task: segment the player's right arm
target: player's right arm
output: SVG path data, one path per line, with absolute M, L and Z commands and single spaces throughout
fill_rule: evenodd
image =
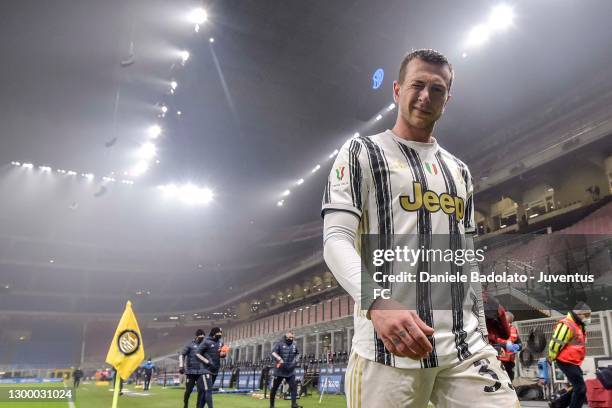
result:
M 414 310 L 408 310 L 402 305 L 392 300 L 374 299 L 372 290 L 378 285 L 372 280 L 363 279 L 361 268 L 361 258 L 355 247 L 355 241 L 360 220 L 367 202 L 370 183 L 369 172 L 369 165 L 364 146 L 356 139 L 351 139 L 341 148 L 330 173 L 324 194 L 322 210 L 324 218 L 324 259 L 339 283 L 368 314 L 372 321 L 375 329 L 389 351 L 398 356 L 419 359 L 425 357 L 433 348 L 426 336 L 433 334 L 433 330 L 420 319 Z

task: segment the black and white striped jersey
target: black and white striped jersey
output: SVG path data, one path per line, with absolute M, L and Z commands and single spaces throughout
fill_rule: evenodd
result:
M 437 141 L 422 143 L 403 140 L 389 130 L 372 136 L 352 138 L 345 143 L 337 155 L 325 188 L 322 207 L 323 214 L 328 210 L 342 210 L 352 212 L 360 218 L 359 233 L 364 234 L 378 234 L 387 236 L 406 234 L 425 237 L 421 245 L 427 246 L 427 237 L 435 234 L 462 235 L 475 232 L 472 179 L 468 167 L 461 161 L 438 145 Z M 392 356 L 376 336 L 372 323 L 366 316 L 367 310 L 361 310 L 361 305 L 356 301 L 354 318 L 355 332 L 353 342 L 354 351 L 364 358 L 402 368 L 421 368 L 442 366 L 461 361 L 483 348 L 487 344 L 483 335 L 484 319 L 477 301 L 481 293 L 461 284 L 448 284 L 448 298 L 452 300 L 452 307 L 437 308 L 428 283 L 414 284 L 414 299 L 420 318 L 435 330 L 432 342 L 434 349 L 426 359 L 416 360 Z

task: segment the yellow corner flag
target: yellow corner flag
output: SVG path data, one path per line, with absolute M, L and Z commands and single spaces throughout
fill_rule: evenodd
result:
M 119 375 L 123 380 L 127 380 L 134 370 L 139 367 L 145 356 L 140 330 L 135 316 L 133 311 L 131 302 L 127 301 L 126 307 L 117 327 L 106 358 L 106 362 L 114 367 Z

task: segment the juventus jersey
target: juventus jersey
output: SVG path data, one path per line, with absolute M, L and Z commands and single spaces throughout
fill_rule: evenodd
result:
M 473 208 L 473 186 L 470 172 L 464 163 L 438 145 L 437 141 L 422 143 L 403 140 L 389 130 L 372 136 L 352 138 L 345 143 L 339 152 L 329 176 L 323 197 L 322 212 L 329 210 L 342 210 L 351 212 L 360 218 L 359 233 L 364 234 L 378 234 L 386 236 L 409 234 L 430 237 L 434 234 L 462 235 L 475 232 Z M 460 284 L 447 284 L 448 298 L 452 299 L 452 307 L 436 307 L 429 284 L 420 282 L 415 285 L 413 302 L 421 319 L 435 331 L 430 338 L 434 349 L 425 359 L 417 360 L 393 356 L 383 345 L 358 301 L 355 302 L 353 348 L 361 357 L 381 363 L 402 368 L 420 368 L 435 367 L 457 363 L 469 357 L 486 346 L 486 328 L 481 306 L 480 291 Z

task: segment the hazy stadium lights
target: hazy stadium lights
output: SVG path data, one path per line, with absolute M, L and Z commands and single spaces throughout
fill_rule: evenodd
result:
M 314 173 L 320 169 L 322 167 L 318 164 L 312 169 L 311 173 Z
M 395 109 L 396 106 L 395 103 L 391 103 L 387 108 L 387 111 L 391 111 Z
M 142 145 L 138 151 L 138 155 L 141 159 L 148 160 L 149 160 L 156 156 L 157 152 L 156 145 L 150 142 L 147 142 Z
M 56 171 L 61 174 L 65 174 L 66 172 L 66 170 L 61 169 L 57 169 Z
M 179 187 L 174 184 L 162 185 L 156 187 L 163 192 L 165 197 L 178 199 L 180 201 L 187 204 L 206 204 L 213 200 L 214 194 L 211 189 L 203 187 L 199 187 L 189 183 Z
M 66 172 L 67 175 L 71 175 L 74 176 L 78 173 L 77 172 L 69 170 L 69 171 Z
M 167 106 L 163 105 L 161 106 L 161 110 L 163 114 L 167 113 L 168 109 Z
M 215 41 L 216 40 L 212 37 L 210 37 L 209 40 L 210 43 L 214 43 Z
M 82 174 L 82 176 L 89 180 L 93 180 L 94 178 L 94 174 L 90 173 L 86 173 Z
M 182 64 L 185 64 L 188 59 L 189 59 L 190 55 L 190 53 L 186 50 L 184 50 L 180 52 L 180 56 L 182 61 Z
M 380 114 L 378 114 L 375 119 L 375 121 L 378 121 L 382 119 L 382 115 Z
M 179 109 L 179 111 L 177 111 L 177 115 L 180 116 L 182 115 L 182 113 Z
M 355 133 L 354 133 L 353 137 L 358 137 L 361 135 L 359 134 L 361 133 L 357 132 Z
M 466 43 L 467 47 L 475 47 L 480 46 L 487 42 L 489 38 L 490 34 L 489 28 L 485 24 L 480 24 L 473 28 L 468 35 Z
M 290 190 L 286 189 L 288 190 L 283 191 L 282 196 L 286 196 L 285 197 L 290 195 L 291 191 L 290 193 Z
M 120 183 L 128 185 L 132 185 L 135 183 L 131 180 L 126 180 L 124 179 L 120 181 L 122 182 Z
M 39 169 L 43 172 L 51 172 L 51 167 L 47 166 L 39 166 Z
M 540 215 L 537 213 L 535 213 L 529 216 L 530 220 L 532 218 L 534 218 Z
M 465 52 L 462 53 L 462 58 L 466 58 L 467 57 L 467 53 Z
M 22 167 L 26 168 L 31 169 L 33 168 L 33 164 L 31 163 L 24 163 L 23 162 Z
M 277 202 L 277 206 L 279 206 L 279 207 L 283 206 L 284 202 L 284 200 L 281 200 Z
M 136 177 L 141 175 L 146 172 L 149 168 L 149 164 L 145 161 L 141 160 L 130 170 L 129 174 Z
M 300 185 L 304 183 L 304 179 L 302 178 L 301 178 L 295 183 L 298 185 Z
M 114 182 L 115 180 L 114 178 L 105 176 L 106 177 L 102 177 L 102 180 L 106 182 Z
M 15 166 L 21 166 L 21 163 L 16 161 L 12 161 L 11 164 Z
M 208 16 L 206 11 L 202 8 L 197 8 L 193 10 L 189 14 L 188 18 L 190 22 L 195 24 L 198 25 L 202 24 L 207 20 Z
M 199 24 L 195 24 L 195 25 L 194 29 L 196 33 L 198 33 L 200 28 L 200 25 Z
M 155 139 L 161 135 L 162 131 L 161 127 L 158 125 L 154 125 L 150 127 L 148 131 L 149 135 L 152 139 Z
M 179 84 L 175 81 L 171 81 L 170 85 L 172 89 L 172 90 L 176 90 L 176 89 L 178 85 Z
M 492 29 L 501 30 L 506 29 L 512 25 L 514 16 L 513 9 L 509 6 L 505 4 L 501 4 L 493 8 L 489 18 L 488 24 Z

